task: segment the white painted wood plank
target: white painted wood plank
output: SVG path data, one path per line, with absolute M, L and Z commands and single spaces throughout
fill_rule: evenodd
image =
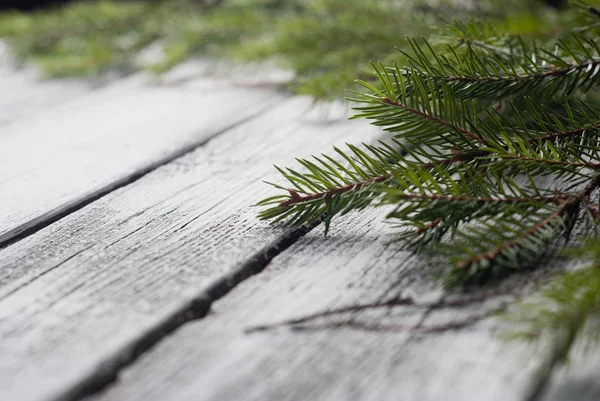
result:
M 29 118 L 40 110 L 50 108 L 86 93 L 99 84 L 98 82 L 68 79 L 42 80 L 33 68 L 16 68 L 5 45 L 0 40 L 0 138 L 3 134 L 2 127 L 11 121 L 21 118 Z
M 321 319 L 305 324 L 303 330 L 293 330 L 288 327 L 248 333 L 246 329 L 347 306 L 410 297 L 419 303 L 442 300 L 442 292 L 424 265 L 425 261 L 413 257 L 388 244 L 390 227 L 380 222 L 384 214 L 380 211 L 340 220 L 333 228 L 330 238 L 324 239 L 319 229 L 312 232 L 273 260 L 264 272 L 246 281 L 213 305 L 212 312 L 205 319 L 187 324 L 140 358 L 135 364 L 123 371 L 118 382 L 102 394 L 95 396 L 93 401 L 182 401 L 325 400 L 382 401 L 391 400 L 414 401 L 501 401 L 526 400 L 536 386 L 543 362 L 520 353 L 520 344 L 503 344 L 492 331 L 499 324 L 489 320 L 458 330 L 426 334 L 418 333 L 446 324 L 456 324 L 497 307 L 506 298 L 494 297 L 473 307 L 432 309 L 404 306 L 349 313 Z
M 63 79 L 45 81 L 37 79 L 19 71 L 12 71 L 5 73 L 0 70 L 0 138 L 4 134 L 3 127 L 15 120 L 30 118 L 40 111 L 55 107 L 59 104 L 78 97 L 92 90 L 94 85 L 90 82 Z
M 305 156 L 342 143 L 372 139 L 375 131 L 364 123 L 342 119 L 323 120 L 307 114 L 310 100 L 293 98 L 267 113 L 219 136 L 194 152 L 154 171 L 133 184 L 119 189 L 36 233 L 0 251 L 0 399 L 18 401 L 73 399 L 110 379 L 117 369 L 176 319 L 184 319 L 183 312 L 199 317 L 214 298 L 238 280 L 240 274 L 250 274 L 266 252 L 288 234 L 257 221 L 250 205 L 272 192 L 261 180 L 277 177 L 271 163 L 287 163 L 295 156 Z
M 0 242 L 7 240 L 87 199 L 92 199 L 102 193 L 129 180 L 134 176 L 194 147 L 222 131 L 262 111 L 282 99 L 282 95 L 266 90 L 247 90 L 224 84 L 211 90 L 159 87 L 146 84 L 144 77 L 139 76 L 122 81 L 82 98 L 71 101 L 49 110 L 36 114 L 35 118 L 21 119 L 0 128 L 0 150 Z

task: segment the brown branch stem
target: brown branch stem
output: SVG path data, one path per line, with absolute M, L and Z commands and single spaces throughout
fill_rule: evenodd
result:
M 465 136 L 473 139 L 483 145 L 486 145 L 485 141 L 478 135 L 472 132 L 466 130 L 462 128 L 456 126 L 444 120 L 416 109 L 394 100 L 387 98 L 382 98 L 380 102 L 396 107 L 401 108 L 410 113 L 419 116 L 423 118 L 434 122 L 440 125 L 451 129 L 456 131 Z
M 580 135 L 584 133 L 590 129 L 600 129 L 600 121 L 590 126 L 576 129 L 568 131 L 560 132 L 553 133 L 542 136 L 538 138 L 532 138 L 527 141 L 530 143 L 534 143 L 539 141 L 543 142 L 566 137 Z
M 288 189 L 290 198 L 280 203 L 279 207 L 288 207 L 297 204 L 323 198 L 330 200 L 332 196 L 341 194 L 358 189 L 364 186 L 382 182 L 390 178 L 393 174 L 389 173 L 373 178 L 356 182 L 330 190 L 315 193 L 307 195 L 301 195 L 292 189 Z M 421 197 L 425 199 L 443 199 L 469 201 L 476 201 L 481 203 L 490 202 L 508 202 L 531 201 L 537 200 L 542 201 L 549 200 L 555 198 L 527 198 L 519 200 L 523 198 L 505 198 L 505 200 L 500 200 L 503 198 L 478 198 L 458 197 L 448 197 L 433 195 L 421 195 L 413 194 L 413 198 Z M 431 168 L 437 165 L 453 164 L 459 162 L 465 162 L 473 160 L 478 157 L 483 157 L 492 153 L 485 151 L 473 151 L 454 155 L 449 158 L 421 164 L 420 168 Z M 566 162 L 554 160 L 546 160 L 526 157 L 506 155 L 499 157 L 504 160 L 516 160 L 529 161 L 557 165 L 562 165 L 576 167 L 583 167 L 595 169 L 600 169 L 600 163 L 586 163 Z
M 552 165 L 559 165 L 573 167 L 577 167 L 594 169 L 596 170 L 600 168 L 600 163 L 580 162 L 571 162 L 558 160 L 546 159 L 542 159 L 531 157 L 527 157 L 511 155 L 502 155 L 498 157 L 503 160 L 514 160 L 527 161 L 536 163 L 540 163 Z
M 557 203 L 557 196 L 549 197 L 507 197 L 503 198 L 483 197 L 475 197 L 464 195 L 436 195 L 417 193 L 405 193 L 394 196 L 400 199 L 419 199 L 436 201 L 434 200 L 445 200 L 461 202 L 470 202 L 482 205 L 486 203 L 519 203 L 542 202 L 550 202 Z
M 579 206 L 581 202 L 589 198 L 592 191 L 600 185 L 600 174 L 595 176 L 581 192 L 564 200 L 554 212 L 539 222 L 524 233 L 508 241 L 489 251 L 464 259 L 457 264 L 457 269 L 464 269 L 485 259 L 492 261 L 506 250 L 516 245 L 523 239 L 536 234 L 542 229 L 550 224 L 555 220 L 562 217 L 574 208 Z
M 444 77 L 445 81 L 452 82 L 475 83 L 480 82 L 513 82 L 521 80 L 534 79 L 544 79 L 550 77 L 559 77 L 574 73 L 576 71 L 595 68 L 596 66 L 600 65 L 600 60 L 593 60 L 586 62 L 567 67 L 550 69 L 545 71 L 527 74 L 498 76 L 482 76 L 478 77 L 462 76 L 452 76 Z
M 391 177 L 391 172 L 374 178 L 356 182 L 334 189 L 315 193 L 307 195 L 301 195 L 292 189 L 287 189 L 290 194 L 290 198 L 280 203 L 279 206 L 286 207 L 301 203 L 323 198 L 329 199 L 333 196 L 354 190 L 370 184 L 383 182 Z M 445 159 L 437 160 L 430 162 L 421 164 L 420 168 L 430 168 L 438 166 L 471 161 L 479 157 L 489 156 L 492 152 L 485 150 L 468 150 L 470 151 L 456 153 Z M 562 165 L 576 167 L 582 167 L 596 169 L 600 169 L 600 163 L 580 163 L 546 160 L 516 156 L 505 155 L 500 157 L 505 160 L 514 159 L 558 165 Z M 558 138 L 562 138 L 584 134 L 589 129 L 595 128 L 600 129 L 600 122 L 592 126 L 568 131 L 552 133 L 538 138 L 532 138 L 528 140 L 530 143 L 550 141 Z
M 385 181 L 386 180 L 391 177 L 391 173 L 390 173 L 373 178 L 356 182 L 330 190 L 315 193 L 307 195 L 301 195 L 292 189 L 288 189 L 290 196 L 290 198 L 284 201 L 279 204 L 280 207 L 288 207 L 295 204 L 302 203 L 322 198 L 331 199 L 332 196 L 358 189 L 364 186 Z
M 415 230 L 417 235 L 419 235 L 427 231 L 432 230 L 437 227 L 437 226 L 443 222 L 443 218 L 438 218 L 426 224 L 422 227 Z

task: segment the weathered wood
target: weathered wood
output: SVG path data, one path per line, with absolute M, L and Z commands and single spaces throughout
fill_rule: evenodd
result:
M 287 163 L 295 157 L 321 151 L 333 143 L 354 142 L 370 139 L 375 131 L 361 122 L 349 122 L 337 117 L 329 122 L 305 115 L 311 103 L 306 99 L 291 99 L 261 116 L 224 133 L 197 150 L 100 199 L 36 233 L 0 251 L 0 400 L 34 400 L 73 399 L 110 381 L 119 368 L 186 319 L 202 316 L 212 302 L 246 276 L 262 268 L 279 248 L 287 245 L 289 233 L 257 221 L 251 204 L 272 192 L 261 180 L 277 177 L 271 163 Z M 180 122 L 192 126 L 192 121 Z M 152 118 L 155 125 L 160 119 Z
M 52 107 L 82 95 L 98 86 L 100 82 L 67 79 L 41 80 L 34 69 L 18 69 L 14 67 L 7 47 L 0 40 L 0 138 L 3 134 L 2 127 L 12 121 L 22 118 L 30 118 L 40 110 Z
M 94 85 L 90 82 L 70 80 L 63 80 L 41 81 L 30 75 L 19 71 L 5 70 L 0 67 L 0 137 L 4 136 L 4 127 L 14 121 L 22 119 L 32 119 L 41 110 L 45 110 L 79 97 L 94 89 Z
M 141 75 L 117 83 L 89 95 L 36 114 L 35 118 L 21 119 L 2 127 L 0 144 L 0 244 L 45 221 L 59 216 L 67 210 L 97 197 L 196 147 L 224 130 L 264 110 L 282 99 L 282 95 L 264 90 L 247 90 L 224 84 L 213 90 L 189 90 L 184 87 L 172 88 L 147 85 Z
M 520 356 L 520 344 L 504 344 L 491 329 L 499 325 L 488 319 L 471 324 L 466 323 L 495 308 L 508 297 L 491 296 L 486 301 L 451 307 L 433 306 L 441 300 L 458 303 L 461 298 L 447 298 L 424 267 L 427 262 L 413 257 L 389 244 L 389 226 L 380 222 L 384 214 L 380 211 L 365 216 L 345 218 L 334 225 L 330 237 L 323 238 L 321 230 L 315 230 L 273 260 L 265 271 L 243 283 L 214 305 L 210 314 L 203 320 L 189 323 L 140 358 L 136 364 L 126 369 L 114 385 L 102 394 L 94 397 L 94 401 L 273 400 L 410 400 L 502 401 L 527 400 L 539 383 L 544 360 Z M 380 303 L 408 298 L 423 306 L 403 305 L 344 313 L 312 320 L 301 325 L 304 330 L 292 330 L 290 326 L 247 332 L 251 328 L 357 304 Z M 451 325 L 466 326 L 452 331 Z

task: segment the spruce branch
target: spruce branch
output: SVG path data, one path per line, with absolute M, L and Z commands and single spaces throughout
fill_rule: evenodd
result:
M 381 146 L 364 145 L 364 149 L 348 144 L 350 155 L 338 148 L 334 148 L 338 156 L 345 164 L 333 157 L 324 154 L 320 157 L 314 156 L 312 160 L 296 159 L 309 172 L 300 173 L 292 169 L 277 168 L 293 188 L 287 188 L 277 184 L 270 184 L 277 188 L 284 190 L 286 194 L 267 198 L 257 204 L 265 209 L 259 213 L 259 218 L 286 222 L 292 225 L 310 224 L 323 219 L 327 229 L 332 218 L 336 215 L 363 208 L 370 204 L 378 195 L 372 191 L 373 186 L 390 178 L 390 170 L 396 165 L 406 160 L 404 153 L 382 143 Z
M 559 139 L 563 139 L 575 137 L 585 134 L 591 130 L 596 130 L 600 129 L 600 122 L 593 123 L 589 126 L 565 131 L 561 132 L 556 132 L 544 135 L 537 138 L 531 138 L 527 141 L 534 143 L 533 142 L 539 141 L 543 142 L 548 141 L 553 141 Z
M 382 182 L 389 178 L 391 174 L 384 174 L 377 177 L 355 182 L 347 185 L 331 189 L 321 192 L 314 193 L 302 196 L 292 189 L 287 189 L 290 194 L 290 198 L 279 203 L 279 207 L 288 207 L 300 203 L 309 202 L 318 199 L 324 199 L 326 203 L 330 202 L 333 196 L 342 194 L 346 192 L 353 191 L 372 184 Z
M 560 202 L 561 196 L 551 196 L 545 197 L 541 196 L 535 197 L 482 197 L 461 195 L 457 196 L 447 195 L 439 195 L 416 193 L 401 193 L 393 196 L 399 200 L 414 201 L 445 201 L 474 204 L 479 205 L 492 204 L 496 203 L 500 204 L 505 203 L 511 204 L 522 203 L 545 202 L 549 202 L 553 203 Z
M 463 99 L 500 99 L 534 93 L 549 98 L 560 92 L 569 93 L 575 90 L 588 90 L 598 84 L 598 73 L 600 69 L 600 49 L 598 32 L 594 31 L 572 32 L 569 37 L 559 39 L 550 45 L 534 42 L 528 45 L 523 39 L 516 37 L 507 49 L 478 40 L 467 39 L 459 37 L 456 45 L 448 44 L 448 49 L 444 51 L 438 49 L 425 40 L 406 39 L 412 51 L 400 50 L 409 63 L 406 67 L 400 68 L 396 65 L 388 67 L 381 66 L 377 71 L 377 75 L 391 75 L 390 82 L 406 81 L 412 76 L 417 76 L 433 85 L 424 85 L 435 91 L 440 82 L 447 84 L 453 92 L 460 94 Z M 406 88 L 396 87 L 393 92 L 398 93 L 415 88 L 410 86 Z
M 551 337 L 555 360 L 565 360 L 577 340 L 600 341 L 600 243 L 597 236 L 600 225 L 600 110 L 597 106 L 600 65 L 600 35 L 597 21 L 551 39 L 527 40 L 512 35 L 500 36 L 492 29 L 473 29 L 477 24 L 458 26 L 459 40 L 454 37 L 447 46 L 432 45 L 427 41 L 407 40 L 412 52 L 404 51 L 405 65 L 373 64 L 373 71 L 380 83 L 360 81 L 366 93 L 354 93 L 356 115 L 393 134 L 390 140 L 360 147 L 348 145 L 348 151 L 336 149 L 336 157 L 322 156 L 311 161 L 299 160 L 308 172 L 281 170 L 295 189 L 277 186 L 284 193 L 263 201 L 261 217 L 299 225 L 324 216 L 327 230 L 333 216 L 369 206 L 388 206 L 386 218 L 396 226 L 398 243 L 415 252 L 430 254 L 441 260 L 447 271 L 446 282 L 451 285 L 480 284 L 523 268 L 535 267 L 573 240 L 573 233 L 594 238 L 578 251 L 570 251 L 573 256 L 590 260 L 586 268 L 560 275 L 542 288 L 536 299 L 518 304 L 508 317 L 524 328 L 515 335 L 528 341 Z M 415 328 L 400 324 L 384 325 L 363 321 L 354 316 L 365 310 L 399 307 L 409 311 L 423 306 L 406 299 L 349 306 L 255 328 L 261 330 L 287 325 L 311 329 L 349 327 L 364 330 L 411 331 L 425 333 L 461 329 L 488 317 L 485 313 L 446 325 Z M 581 2 L 583 9 L 596 20 L 600 15 L 598 10 Z M 432 311 L 443 306 L 427 305 Z
M 394 100 L 385 97 L 381 99 L 382 103 L 397 107 L 404 110 L 409 113 L 416 115 L 421 118 L 426 119 L 440 125 L 440 126 L 449 128 L 457 132 L 466 137 L 469 137 L 482 144 L 485 145 L 484 140 L 476 134 L 468 131 L 465 129 L 457 126 L 452 123 L 441 118 L 424 112 L 420 110 L 413 108 Z
M 565 195 L 553 198 L 553 202 L 557 203 L 559 206 L 554 212 L 540 221 L 524 233 L 519 235 L 484 253 L 478 254 L 462 260 L 456 264 L 458 269 L 465 269 L 475 264 L 480 264 L 483 260 L 491 261 L 495 260 L 502 254 L 517 246 L 522 246 L 522 243 L 535 237 L 538 237 L 541 232 L 548 227 L 553 225 L 556 220 L 562 222 L 567 214 L 572 213 L 572 210 L 578 206 L 583 202 L 590 205 L 589 197 L 592 191 L 600 185 L 600 175 L 596 175 L 593 179 L 584 189 L 575 196 L 565 199 Z
M 400 152 L 383 143 L 379 147 L 367 146 L 369 154 L 353 146 L 354 159 L 338 149 L 335 150 L 356 168 L 360 165 L 373 167 L 352 173 L 352 180 L 327 182 L 323 190 L 314 192 L 301 187 L 302 196 L 294 189 L 286 189 L 289 195 L 271 199 L 264 205 L 277 203 L 275 207 L 265 210 L 260 217 L 269 218 L 276 213 L 294 224 L 311 223 L 327 214 L 329 220 L 336 214 L 353 210 L 351 198 L 359 209 L 378 199 L 380 204 L 395 204 L 399 202 L 413 202 L 447 204 L 449 209 L 440 209 L 436 215 L 414 215 L 396 210 L 387 217 L 405 219 L 416 226 L 412 233 L 427 234 L 416 243 L 420 249 L 429 242 L 440 240 L 449 229 L 456 229 L 459 224 L 501 212 L 493 203 L 525 204 L 529 207 L 541 207 L 540 202 L 556 202 L 569 198 L 570 194 L 560 193 L 543 196 L 535 192 L 528 195 L 512 186 L 515 196 L 510 197 L 501 192 L 495 197 L 489 197 L 490 179 L 478 180 L 483 168 L 497 181 L 503 181 L 506 186 L 508 177 L 526 174 L 552 173 L 558 176 L 576 177 L 580 182 L 590 177 L 588 170 L 598 170 L 599 164 L 582 159 L 581 145 L 596 139 L 596 123 L 577 129 L 568 129 L 565 122 L 557 118 L 554 124 L 544 123 L 549 133 L 531 132 L 524 124 L 511 130 L 512 136 L 504 136 L 502 141 L 497 141 L 496 132 L 487 120 L 488 128 L 477 138 L 492 138 L 486 147 L 456 151 L 454 143 L 443 158 L 432 157 L 428 152 L 404 145 L 397 140 L 393 142 Z M 474 143 L 476 139 L 441 119 L 424 112 L 414 113 L 411 108 L 408 113 L 428 122 L 433 121 L 435 126 L 453 130 Z M 313 164 L 309 169 L 313 173 L 306 176 L 294 173 L 290 182 L 308 182 L 315 177 L 315 172 L 322 177 Z M 323 157 L 320 161 L 326 171 L 351 172 L 337 162 L 337 166 L 330 166 Z M 498 116 L 495 128 L 518 125 Z M 548 226 L 548 222 L 538 226 L 527 235 L 521 231 L 521 236 L 529 238 Z M 516 243 L 496 251 L 486 250 L 493 258 L 522 241 L 512 240 Z M 572 113 L 568 120 L 571 124 L 582 123 L 581 119 Z M 330 207 L 342 194 L 345 201 L 337 203 L 343 207 Z M 447 195 L 448 188 L 458 187 L 457 195 Z M 453 175 L 458 173 L 463 175 L 460 187 Z M 464 268 L 467 264 L 464 258 L 456 264 Z M 403 131 L 400 136 L 415 145 Z M 471 261 L 482 262 L 483 257 L 473 257 Z M 465 191 L 475 191 L 473 196 L 465 195 Z M 401 237 L 407 241 L 411 235 L 406 234 Z M 523 122 L 526 116 L 522 113 L 518 115 Z M 572 108 L 576 102 L 566 102 Z M 512 210 L 524 214 L 527 210 Z M 439 193 L 423 192 L 434 189 Z M 563 131 L 554 131 L 558 125 Z M 459 207 L 459 202 L 469 206 Z M 301 161 L 307 167 L 309 162 Z M 532 103 L 533 111 L 538 111 Z M 479 188 L 473 188 L 476 182 Z
M 591 233 L 600 222 L 600 212 L 592 205 L 600 180 L 600 110 L 584 97 L 596 87 L 600 74 L 600 34 L 594 30 L 578 31 L 544 42 L 528 41 L 513 36 L 495 37 L 492 30 L 442 46 L 434 46 L 426 41 L 408 40 L 412 53 L 405 52 L 406 66 L 372 64 L 379 86 L 359 80 L 366 92 L 353 94 L 357 118 L 367 119 L 393 135 L 390 140 L 360 147 L 349 145 L 348 152 L 336 148 L 336 157 L 324 156 L 299 162 L 308 172 L 279 169 L 293 188 L 278 186 L 284 193 L 261 202 L 261 218 L 298 225 L 325 219 L 326 231 L 334 216 L 373 205 L 392 206 L 387 218 L 397 226 L 399 242 L 416 252 L 433 250 L 436 255 L 446 256 L 450 262 L 448 283 L 461 284 L 479 282 L 539 263 L 558 241 L 568 239 L 573 227 L 580 221 L 583 232 Z M 475 33 L 471 26 L 465 25 L 458 29 Z

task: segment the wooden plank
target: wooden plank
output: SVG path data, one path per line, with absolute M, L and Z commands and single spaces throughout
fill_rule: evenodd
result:
M 41 81 L 21 72 L 7 72 L 0 70 L 0 138 L 4 134 L 3 127 L 9 124 L 13 121 L 25 118 L 31 118 L 40 111 L 55 107 L 59 104 L 69 101 L 91 91 L 95 85 L 90 82 L 63 79 L 59 80 Z
M 99 85 L 99 82 L 68 79 L 40 80 L 36 71 L 30 68 L 15 68 L 5 45 L 0 41 L 0 138 L 3 133 L 1 127 L 13 120 L 25 117 L 29 118 L 40 110 L 51 107 L 79 96 L 88 92 Z
M 520 344 L 504 344 L 492 331 L 500 326 L 489 318 L 472 324 L 467 324 L 512 297 L 479 293 L 488 300 L 469 304 L 465 298 L 444 296 L 424 261 L 410 256 L 389 243 L 390 226 L 381 222 L 383 215 L 382 210 L 358 217 L 345 218 L 336 223 L 329 238 L 323 238 L 321 230 L 315 230 L 273 260 L 265 271 L 243 283 L 214 305 L 210 314 L 203 320 L 189 323 L 140 358 L 137 363 L 123 371 L 118 382 L 102 394 L 95 396 L 94 401 L 273 400 L 412 400 L 501 401 L 526 400 L 537 389 L 545 361 L 520 357 Z M 422 306 L 400 305 L 376 309 L 356 310 L 304 322 L 301 329 L 292 330 L 291 325 L 259 331 L 249 329 L 351 305 L 389 302 L 395 299 L 410 299 Z M 509 281 L 499 290 L 509 290 L 515 284 Z M 438 306 L 441 300 L 456 306 Z
M 292 99 L 216 138 L 197 150 L 100 199 L 36 233 L 0 251 L 0 400 L 70 400 L 94 390 L 113 378 L 119 368 L 184 321 L 204 315 L 211 302 L 248 275 L 262 268 L 277 250 L 290 242 L 290 233 L 257 221 L 251 204 L 272 192 L 261 180 L 277 178 L 271 163 L 287 163 L 295 156 L 304 156 L 347 141 L 356 142 L 372 138 L 375 131 L 363 122 L 342 120 L 333 110 L 329 121 L 307 115 L 309 99 Z
M 0 144 L 0 244 L 103 194 L 192 149 L 225 130 L 259 113 L 282 99 L 281 95 L 265 90 L 235 88 L 224 83 L 212 90 L 189 90 L 184 87 L 172 88 L 147 85 L 144 76 L 136 76 L 57 107 L 37 114 L 32 118 L 16 121 L 3 127 Z

